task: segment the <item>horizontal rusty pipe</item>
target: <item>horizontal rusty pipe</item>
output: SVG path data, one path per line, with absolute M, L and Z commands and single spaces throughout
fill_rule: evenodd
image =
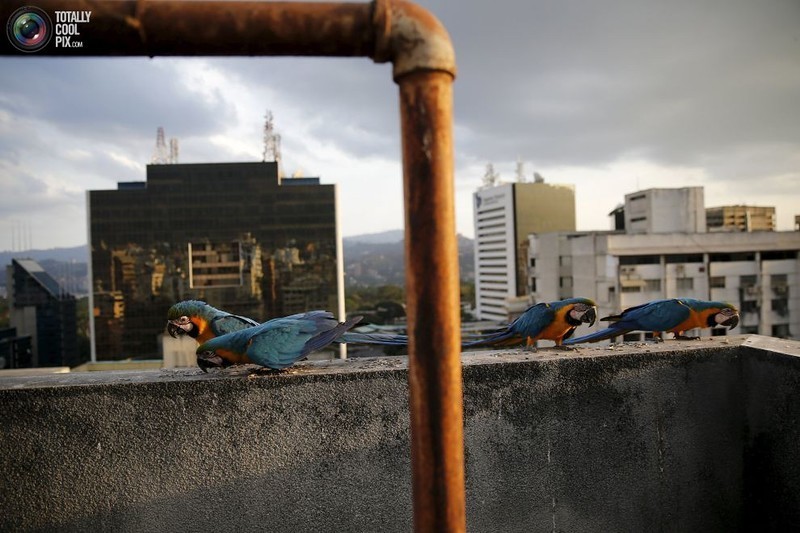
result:
M 410 338 L 409 373 L 415 530 L 420 531 L 465 531 L 463 430 L 458 269 L 454 210 L 452 124 L 452 82 L 456 72 L 454 53 L 448 34 L 436 18 L 415 4 L 401 0 L 377 0 L 372 4 L 297 2 L 199 2 L 139 0 L 94 1 L 86 0 L 37 0 L 34 4 L 52 17 L 55 11 L 92 11 L 90 21 L 80 26 L 83 47 L 58 49 L 51 44 L 32 55 L 107 56 L 239 56 L 243 55 L 366 56 L 377 62 L 392 62 L 394 79 L 399 84 L 405 201 L 408 325 Z M 28 5 L 28 0 L 3 1 L 6 18 L 15 8 Z M 3 55 L 20 55 L 8 46 L 2 49 Z

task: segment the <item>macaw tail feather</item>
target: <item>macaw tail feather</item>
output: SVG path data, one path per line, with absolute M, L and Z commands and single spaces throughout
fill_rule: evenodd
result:
M 408 335 L 398 335 L 374 333 L 369 334 L 367 333 L 347 332 L 335 341 L 339 343 L 348 343 L 361 344 L 380 345 L 403 346 L 408 345 Z
M 499 331 L 478 336 L 473 339 L 462 342 L 462 347 L 466 348 L 484 346 L 507 346 L 521 344 L 524 340 L 515 333 L 508 329 L 504 329 Z
M 601 330 L 594 333 L 571 339 L 564 340 L 563 345 L 571 345 L 590 342 L 589 343 L 598 342 L 604 340 L 623 335 L 631 330 L 616 328 L 611 327 Z
M 296 361 L 312 352 L 324 348 L 338 339 L 359 322 L 362 320 L 363 316 L 356 316 L 326 331 L 322 332 L 311 339 L 304 345 L 303 349 L 294 360 Z

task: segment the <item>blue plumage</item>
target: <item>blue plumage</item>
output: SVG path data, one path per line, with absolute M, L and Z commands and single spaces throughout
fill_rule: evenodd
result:
M 570 336 L 581 323 L 588 323 L 593 324 L 596 317 L 595 304 L 591 299 L 583 298 L 571 298 L 548 303 L 542 302 L 529 307 L 521 316 L 504 328 L 462 342 L 462 347 L 495 346 L 511 346 L 526 343 L 530 345 L 537 340 L 545 339 L 555 341 L 558 346 L 564 339 Z
M 250 362 L 273 369 L 282 369 L 305 357 L 310 353 L 324 348 L 336 340 L 361 320 L 361 317 L 355 317 L 343 323 L 336 322 L 331 313 L 322 311 L 311 312 L 274 319 L 254 327 L 226 334 L 212 339 L 197 348 L 198 362 L 202 361 L 210 362 L 209 366 L 225 366 L 218 358 L 225 360 L 228 364 Z

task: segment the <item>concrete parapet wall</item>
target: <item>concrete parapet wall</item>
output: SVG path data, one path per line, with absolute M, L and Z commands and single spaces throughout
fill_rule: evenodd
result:
M 280 375 L 249 374 L 246 368 L 205 375 L 195 370 L 89 373 L 0 378 L 2 498 L 0 531 L 122 531 L 408 531 L 412 529 L 406 358 L 405 357 L 303 363 Z M 693 531 L 782 530 L 800 523 L 800 464 L 795 457 L 800 435 L 800 343 L 755 337 L 564 351 L 557 350 L 484 352 L 464 354 L 465 436 L 468 527 L 470 531 Z

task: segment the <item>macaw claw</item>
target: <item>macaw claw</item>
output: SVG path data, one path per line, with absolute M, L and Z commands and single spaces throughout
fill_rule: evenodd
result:
M 209 354 L 203 353 L 197 355 L 197 363 L 199 368 L 206 372 L 211 368 L 221 368 L 225 366 L 225 362 L 222 357 L 216 354 L 212 353 Z

